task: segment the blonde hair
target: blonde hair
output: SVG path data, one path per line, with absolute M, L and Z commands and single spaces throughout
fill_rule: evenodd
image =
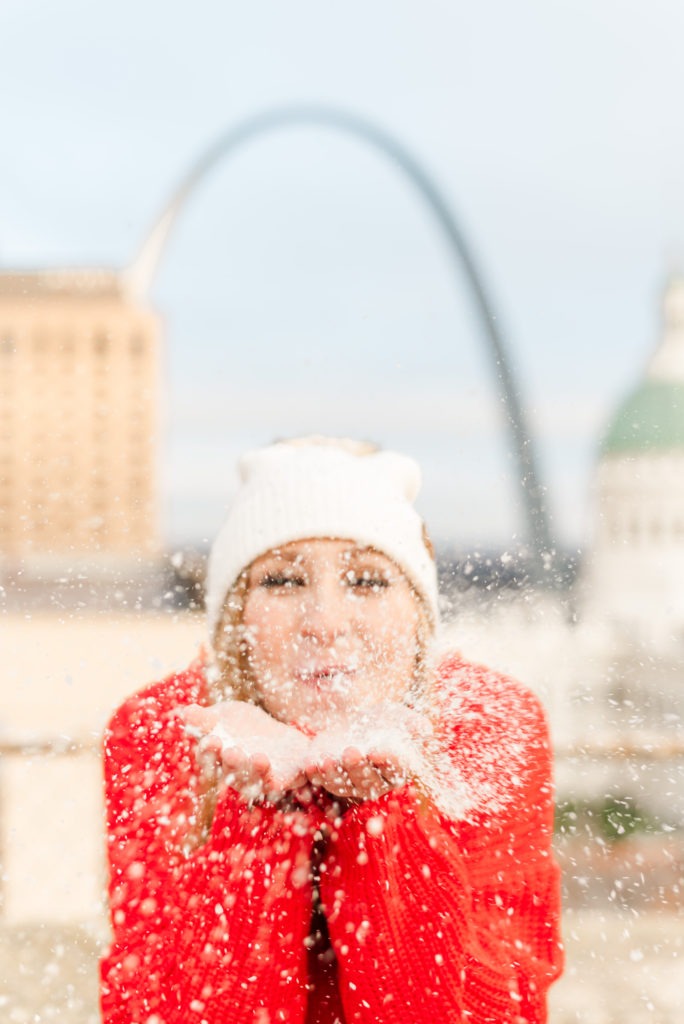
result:
M 212 642 L 218 677 L 215 681 L 215 700 L 231 699 L 249 702 L 257 702 L 253 684 L 249 677 L 248 650 L 243 631 L 243 620 L 244 606 L 249 586 L 248 567 L 240 575 L 226 597 L 221 616 L 214 631 Z

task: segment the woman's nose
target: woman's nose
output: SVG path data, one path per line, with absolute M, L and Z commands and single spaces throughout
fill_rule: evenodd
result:
M 332 583 L 309 588 L 302 606 L 301 632 L 303 636 L 311 637 L 323 643 L 334 641 L 346 632 L 349 615 L 348 601 L 343 587 L 338 580 Z

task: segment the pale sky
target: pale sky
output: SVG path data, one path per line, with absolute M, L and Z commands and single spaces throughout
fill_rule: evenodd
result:
M 2 0 L 0 83 L 0 260 L 3 266 L 126 265 L 187 168 L 222 132 L 258 111 L 296 102 L 334 105 L 372 120 L 410 148 L 445 192 L 478 258 L 513 357 L 525 407 L 534 428 L 554 529 L 561 543 L 585 543 L 591 523 L 590 478 L 599 434 L 617 401 L 636 382 L 657 337 L 660 293 L 666 273 L 684 264 L 684 137 L 682 127 L 684 8 L 677 0 L 480 1 L 392 0 L 213 2 Z M 469 296 L 421 199 L 387 161 L 352 138 L 307 126 L 264 136 L 215 169 L 183 209 L 150 296 L 166 322 L 163 527 L 171 541 L 212 535 L 232 485 L 232 465 L 239 450 L 277 436 L 314 431 L 367 436 L 417 455 L 425 472 L 421 508 L 438 539 L 455 544 L 509 544 L 523 533 L 498 395 Z

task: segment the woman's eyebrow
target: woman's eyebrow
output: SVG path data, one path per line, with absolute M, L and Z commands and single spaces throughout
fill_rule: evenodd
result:
M 262 565 L 268 565 L 273 563 L 286 562 L 292 564 L 302 559 L 301 553 L 295 552 L 273 551 L 264 557 Z
M 350 557 L 372 558 L 386 562 L 388 561 L 387 557 L 380 552 L 371 547 L 355 547 L 350 549 L 345 553 Z

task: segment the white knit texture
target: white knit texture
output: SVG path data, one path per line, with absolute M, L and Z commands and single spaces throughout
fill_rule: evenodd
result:
M 421 596 L 433 624 L 438 620 L 436 568 L 424 542 L 422 521 L 412 505 L 421 483 L 420 469 L 413 458 L 385 450 L 359 456 L 335 445 L 293 445 L 283 442 L 243 455 L 239 468 L 242 482 L 214 544 L 209 561 L 206 593 L 207 618 L 211 636 L 219 620 L 226 595 L 244 568 L 270 550 L 298 540 L 325 538 L 347 540 L 374 548 L 390 557 L 402 570 Z

